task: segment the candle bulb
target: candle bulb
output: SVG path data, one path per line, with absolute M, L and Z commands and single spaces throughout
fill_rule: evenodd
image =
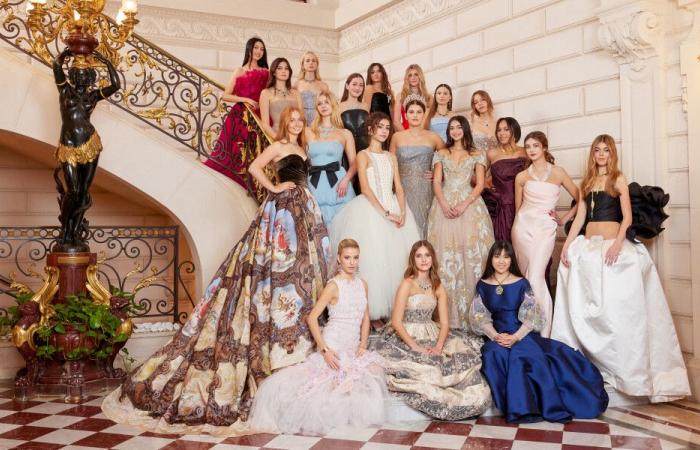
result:
M 74 19 L 76 22 L 80 20 L 80 13 L 76 10 L 74 10 L 73 13 Z
M 32 12 L 30 11 L 33 11 L 35 7 L 33 1 L 32 3 L 31 1 L 26 4 L 26 11 L 28 14 Z
M 118 25 L 122 25 L 122 24 L 127 17 L 125 13 L 122 9 L 119 9 L 119 10 L 116 17 L 116 22 Z
M 126 13 L 136 13 L 137 11 L 137 1 L 135 0 L 123 0 L 121 9 Z

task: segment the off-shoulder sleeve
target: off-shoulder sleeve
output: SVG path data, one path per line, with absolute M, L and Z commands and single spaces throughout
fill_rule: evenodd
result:
M 490 311 L 484 305 L 479 293 L 477 292 L 472 302 L 469 317 L 469 322 L 470 326 L 475 333 L 485 335 L 491 339 L 498 334 L 494 328 L 492 323 L 492 319 Z
M 518 318 L 521 323 L 532 331 L 540 331 L 546 326 L 546 319 L 544 313 L 538 303 L 531 288 L 528 283 L 524 293 L 524 299 L 518 311 Z
M 489 166 L 488 165 L 485 151 L 480 151 L 478 155 L 475 156 L 476 162 L 476 164 L 479 164 L 485 167 L 485 168 Z
M 432 166 L 430 167 L 434 168 L 437 163 L 443 163 L 444 165 L 444 156 L 439 153 L 441 152 L 435 152 L 433 156 L 432 162 Z

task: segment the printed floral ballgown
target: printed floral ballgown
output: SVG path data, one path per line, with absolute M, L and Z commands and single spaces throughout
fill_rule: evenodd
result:
M 385 401 L 389 396 L 385 379 L 382 359 L 376 352 L 366 351 L 361 357 L 357 356 L 362 322 L 367 305 L 367 298 L 361 278 L 343 279 L 338 277 L 331 280 L 337 285 L 339 292 L 337 303 L 328 305 L 329 320 L 322 332 L 326 346 L 339 354 L 340 367 L 336 370 L 328 366 L 321 353 L 314 353 L 303 363 L 281 370 L 265 380 L 257 392 L 251 415 L 251 428 L 260 431 L 291 434 L 298 433 L 322 435 L 339 428 L 364 428 L 382 425 L 385 420 Z
M 252 115 L 244 103 L 238 102 L 232 106 L 223 124 L 218 138 L 213 144 L 209 158 L 205 161 L 205 165 L 229 177 L 252 193 L 257 190 L 264 191 L 263 187 L 258 187 L 252 178 L 247 172 L 248 165 L 256 158 L 269 143 L 264 133 L 256 121 L 254 115 L 259 116 L 259 111 L 257 107 Z M 269 70 L 263 68 L 248 70 L 236 78 L 233 95 L 249 98 L 257 102 L 259 101 L 260 93 L 264 89 L 269 77 Z M 266 193 L 262 191 L 260 201 Z
M 107 397 L 102 406 L 105 415 L 114 421 L 142 427 L 156 432 L 230 434 L 247 432 L 246 420 L 253 396 L 259 382 L 276 370 L 303 361 L 314 346 L 305 320 L 326 280 L 329 241 L 318 205 L 306 186 L 308 164 L 300 155 L 288 155 L 275 164 L 280 181 L 293 181 L 298 187 L 276 194 L 269 194 L 248 230 L 222 263 L 188 320 L 171 341 L 128 375 L 121 387 Z

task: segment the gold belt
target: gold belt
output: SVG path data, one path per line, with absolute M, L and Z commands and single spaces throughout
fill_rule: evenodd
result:
M 59 144 L 56 150 L 55 155 L 56 159 L 61 163 L 67 163 L 73 166 L 80 164 L 86 164 L 95 160 L 99 155 L 103 147 L 102 146 L 101 140 L 97 132 L 94 132 L 86 142 L 78 146 L 70 146 L 62 144 Z

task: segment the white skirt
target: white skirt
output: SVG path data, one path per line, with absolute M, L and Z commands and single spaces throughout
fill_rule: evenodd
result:
M 360 260 L 359 275 L 367 282 L 370 319 L 390 318 L 395 293 L 402 279 L 407 265 L 409 253 L 413 244 L 421 238 L 413 215 L 408 207 L 406 210 L 405 224 L 401 227 L 383 217 L 370 203 L 364 195 L 359 195 L 340 210 L 335 216 L 329 229 L 331 248 L 333 252 L 342 239 L 351 238 L 357 241 L 360 247 Z M 390 210 L 399 212 L 397 203 Z
M 625 239 L 617 261 L 611 266 L 604 265 L 604 255 L 613 242 L 596 236 L 589 240 L 580 236 L 569 245 L 568 256 L 571 263 L 570 268 L 559 265 L 556 297 L 551 338 L 561 341 L 583 352 L 601 371 L 606 382 L 625 394 L 635 396 L 648 396 L 652 402 L 668 401 L 690 395 L 690 390 L 687 373 L 676 332 L 658 274 L 649 254 L 643 244 L 633 244 Z

